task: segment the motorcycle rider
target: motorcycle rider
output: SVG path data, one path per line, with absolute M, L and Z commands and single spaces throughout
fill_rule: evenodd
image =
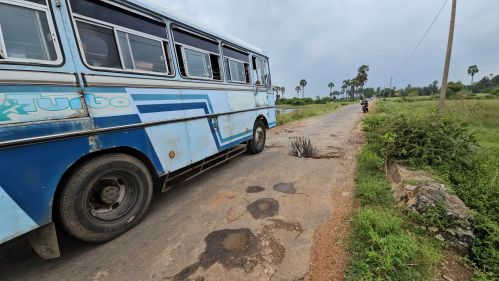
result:
M 364 113 L 370 112 L 369 111 L 369 103 L 367 99 L 364 99 L 361 103 L 362 108 Z

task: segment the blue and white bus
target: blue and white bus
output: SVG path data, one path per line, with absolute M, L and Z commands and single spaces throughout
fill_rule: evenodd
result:
M 117 237 L 139 223 L 146 213 L 153 193 L 153 183 L 162 180 L 166 189 L 170 180 L 183 175 L 200 173 L 245 151 L 256 154 L 264 149 L 267 129 L 276 125 L 274 92 L 272 92 L 268 58 L 264 51 L 226 35 L 209 31 L 178 16 L 134 0 L 0 0 L 0 244 L 28 232 L 35 249 L 44 257 L 58 256 L 55 223 L 80 241 L 105 242 Z

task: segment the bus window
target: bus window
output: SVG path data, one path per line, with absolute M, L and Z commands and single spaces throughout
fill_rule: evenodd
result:
M 211 62 L 209 54 L 204 52 L 198 51 L 185 47 L 183 49 L 185 61 L 185 67 L 187 76 L 197 78 L 206 78 L 213 79 L 213 73 L 211 67 Z
M 188 78 L 206 79 L 215 80 L 222 80 L 220 65 L 219 43 L 215 41 L 179 28 L 173 28 L 173 33 L 181 75 Z
M 225 67 L 226 77 L 229 82 L 244 83 L 250 83 L 249 72 L 249 56 L 248 54 L 228 46 L 223 46 L 224 61 Z
M 267 60 L 260 57 L 253 57 L 253 70 L 254 74 L 253 74 L 256 78 L 256 85 L 269 85 L 270 83 L 270 78 L 268 65 Z
M 117 46 L 114 35 L 114 32 L 112 28 L 104 27 L 86 23 L 85 22 L 77 21 L 77 25 L 83 50 L 87 63 L 91 66 L 111 68 L 121 68 L 121 64 Z
M 227 57 L 225 61 L 226 65 L 227 75 L 227 79 L 232 82 L 247 83 L 249 83 L 249 76 L 248 78 L 247 71 L 248 65 L 245 63 L 228 58 Z
M 12 1 L 12 4 L 8 3 L 0 3 L 0 62 L 4 61 L 49 64 L 58 64 L 62 59 L 52 23 L 50 19 L 48 7 L 44 1 L 35 1 L 36 4 L 25 1 Z
M 168 53 L 168 44 L 166 30 L 166 24 L 158 20 L 139 14 L 134 14 L 129 11 L 112 5 L 106 2 L 94 2 L 86 0 L 71 0 L 71 7 L 77 28 L 80 46 L 83 52 L 86 63 L 91 67 L 106 69 L 116 69 L 135 72 L 148 73 L 161 73 L 172 75 Z
M 165 54 L 161 42 L 127 33 L 118 31 L 118 36 L 123 58 L 125 64 L 125 68 L 139 70 L 157 72 L 167 72 L 167 66 L 165 63 Z

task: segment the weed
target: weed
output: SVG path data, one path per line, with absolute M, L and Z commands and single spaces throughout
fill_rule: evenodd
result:
M 304 158 L 311 158 L 316 159 L 320 157 L 319 152 L 319 150 L 314 146 L 312 144 L 310 140 L 305 138 L 300 137 L 298 138 L 293 138 L 290 143 L 290 149 L 292 154 L 297 157 Z

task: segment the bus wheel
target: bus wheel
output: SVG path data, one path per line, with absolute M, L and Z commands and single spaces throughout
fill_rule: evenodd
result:
M 266 137 L 266 129 L 265 124 L 261 121 L 260 120 L 255 123 L 253 133 L 253 138 L 249 141 L 248 146 L 248 151 L 252 154 L 257 154 L 263 151 L 265 147 Z
M 146 166 L 139 160 L 130 156 L 122 154 L 112 154 L 98 157 L 84 164 L 71 175 L 66 183 L 60 196 L 59 209 L 60 220 L 65 229 L 73 236 L 83 241 L 99 243 L 114 239 L 139 223 L 145 215 L 150 204 L 153 192 L 153 184 L 151 176 Z

